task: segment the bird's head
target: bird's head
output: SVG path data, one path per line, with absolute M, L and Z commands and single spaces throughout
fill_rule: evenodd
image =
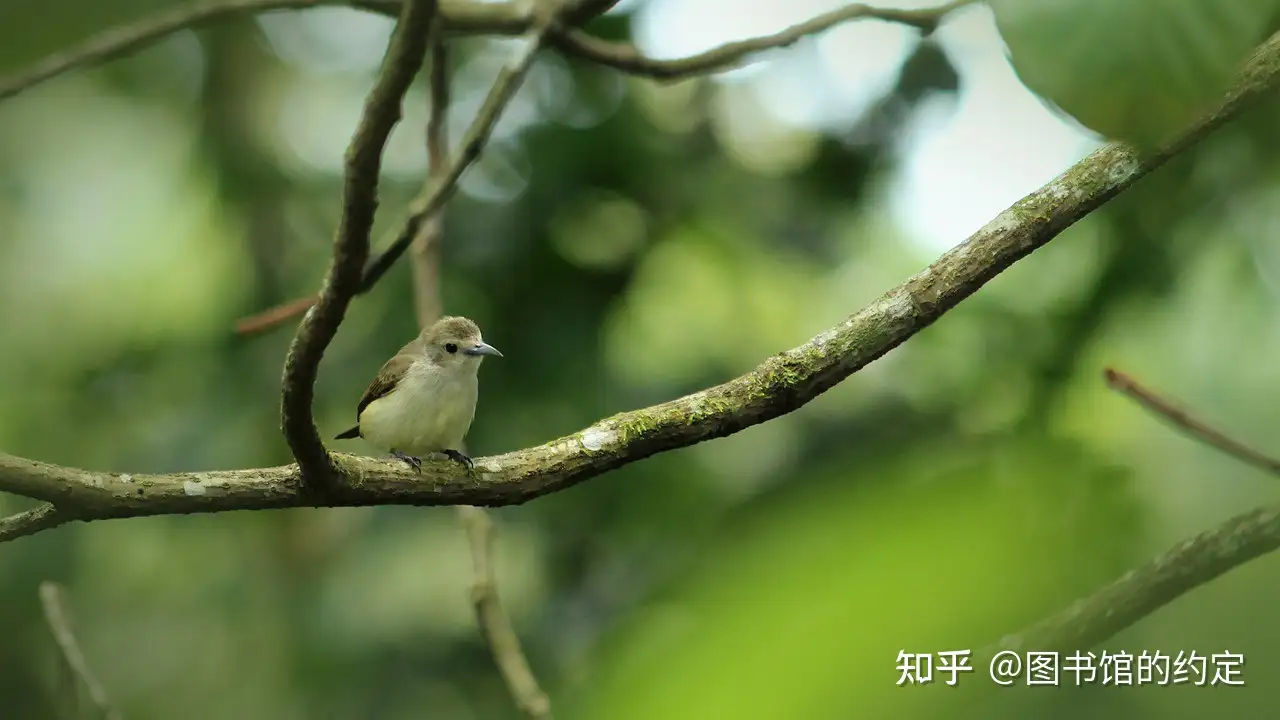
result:
M 476 371 L 485 356 L 503 357 L 500 351 L 484 342 L 479 327 L 472 321 L 464 317 L 446 316 L 441 318 L 423 332 L 421 337 L 427 357 L 439 368 Z

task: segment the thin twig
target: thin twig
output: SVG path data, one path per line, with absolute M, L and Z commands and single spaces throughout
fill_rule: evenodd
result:
M 422 195 L 411 203 L 410 213 L 392 243 L 365 266 L 355 294 L 363 294 L 371 290 L 415 240 L 423 223 L 449 200 L 456 191 L 458 181 L 467 169 L 477 160 L 499 119 L 521 85 L 538 52 L 547 41 L 556 23 L 560 6 L 555 0 L 538 0 L 532 25 L 524 37 L 521 49 L 500 72 L 474 121 L 466 132 L 458 155 Z M 283 305 L 240 320 L 237 326 L 251 328 L 255 331 L 265 330 L 292 317 Z M 305 299 L 295 299 L 285 305 L 296 308 L 305 306 Z
M 365 103 L 363 114 L 346 154 L 342 215 L 334 241 L 333 260 L 317 303 L 307 313 L 297 331 L 285 361 L 282 383 L 281 417 L 282 431 L 301 470 L 304 483 L 313 489 L 331 486 L 330 458 L 313 422 L 312 402 L 319 363 L 344 316 L 348 303 L 359 287 L 362 266 L 368 256 L 370 234 L 378 202 L 377 195 L 383 149 L 394 126 L 401 117 L 403 98 L 423 63 L 431 20 L 435 14 L 436 0 L 407 0 L 389 43 L 380 73 Z
M 631 43 L 602 40 L 577 29 L 569 29 L 554 36 L 555 46 L 563 52 L 635 75 L 666 81 L 674 81 L 729 69 L 740 64 L 751 55 L 792 45 L 802 39 L 855 19 L 872 19 L 904 24 L 930 34 L 948 14 L 978 0 L 957 0 L 931 9 L 907 10 L 875 8 L 861 3 L 851 4 L 819 15 L 772 34 L 728 43 L 704 52 L 683 58 L 665 60 L 646 57 Z
M 74 519 L 70 515 L 61 512 L 52 504 L 46 503 L 35 508 L 0 519 L 0 542 L 5 542 L 57 527 Z
M 496 664 L 521 712 L 532 720 L 548 720 L 552 718 L 549 699 L 540 686 L 523 652 L 519 638 L 501 605 L 497 590 L 496 577 L 491 562 L 493 525 L 488 515 L 481 507 L 459 506 L 457 511 L 467 534 L 471 550 L 474 570 L 471 599 L 479 627 L 495 659 Z
M 551 720 L 549 700 L 540 688 L 524 654 L 519 640 L 497 596 L 496 581 L 491 568 L 491 522 L 483 509 L 470 506 L 459 506 L 456 513 L 469 541 L 475 571 L 471 595 L 480 632 L 489 646 L 501 674 L 517 706 L 525 715 L 536 720 Z M 412 248 L 411 267 L 413 271 L 415 307 L 420 326 L 426 328 L 443 313 L 439 281 L 439 255 L 442 239 L 445 208 L 441 208 L 425 220 Z M 447 112 L 450 102 L 449 81 L 449 53 L 443 37 L 434 32 L 431 44 L 431 78 L 430 107 L 426 141 L 429 167 L 432 175 L 443 171 L 447 160 Z M 435 180 L 428 177 L 428 186 Z
M 237 334 L 254 334 L 270 329 L 302 314 L 316 304 L 317 296 L 304 297 L 275 307 L 269 311 L 241 319 L 236 323 L 235 330 Z
M 1188 412 L 1140 385 L 1129 375 L 1107 367 L 1104 373 L 1108 386 L 1128 396 L 1149 411 L 1165 420 L 1184 433 L 1209 445 L 1242 462 L 1275 475 L 1280 475 L 1280 459 L 1256 450 L 1197 419 Z
M 52 54 L 32 66 L 0 79 L 0 100 L 16 95 L 54 77 L 133 53 L 177 31 L 198 28 L 243 14 L 257 14 L 280 10 L 299 10 L 323 6 L 347 6 L 393 17 L 397 16 L 402 6 L 401 0 L 204 0 L 195 4 L 170 10 L 141 20 L 127 22 L 108 29 L 69 49 Z M 454 33 L 520 34 L 529 28 L 530 18 L 522 2 L 484 2 L 472 0 L 442 0 L 439 11 L 448 30 Z
M 439 249 L 442 238 L 445 207 L 441 207 L 437 212 L 425 219 L 414 242 L 411 268 L 413 272 L 415 308 L 420 327 L 426 328 L 442 315 L 442 303 L 439 285 Z M 447 115 L 450 102 L 450 81 L 449 52 L 444 38 L 435 32 L 431 42 L 430 103 L 426 137 L 426 146 L 429 170 L 427 188 L 434 184 L 447 163 L 448 141 Z
M 56 583 L 45 581 L 39 587 L 39 596 L 43 607 L 45 618 L 67 668 L 79 681 L 84 687 L 89 698 L 100 715 L 107 720 L 121 720 L 121 716 L 111 703 L 105 690 L 92 672 L 75 636 L 63 588 Z
M 240 14 L 257 13 L 283 9 L 298 9 L 346 3 L 341 0 L 217 0 L 188 7 L 176 8 L 152 17 L 114 27 L 92 37 L 80 45 L 65 51 L 52 54 L 34 65 L 10 76 L 0 78 L 0 100 L 6 99 L 47 80 L 70 71 L 91 66 L 128 54 L 182 29 L 193 29 Z
M 1255 558 L 1280 548 L 1280 506 L 1249 511 L 1182 543 L 1074 605 L 979 653 L 986 660 L 1002 650 L 1085 650 L 1100 644 L 1183 594 Z M 1127 374 L 1107 367 L 1103 374 L 1109 387 L 1122 393 L 1184 433 L 1211 446 L 1240 461 L 1273 474 L 1280 475 L 1280 461 L 1251 448 L 1193 417 L 1189 412 L 1144 387 Z

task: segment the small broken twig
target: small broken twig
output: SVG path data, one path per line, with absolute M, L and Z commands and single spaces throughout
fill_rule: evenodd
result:
M 1177 406 L 1142 386 L 1128 375 L 1108 367 L 1104 372 L 1108 386 L 1128 396 L 1149 411 L 1164 419 L 1186 434 L 1207 444 L 1240 461 L 1274 475 L 1280 475 L 1280 459 L 1256 450 L 1197 419 L 1186 410 Z
M 58 647 L 65 667 L 82 685 L 98 713 L 107 720 L 121 720 L 122 717 L 110 702 L 105 690 L 92 672 L 74 634 L 63 588 L 57 583 L 46 581 L 39 586 L 39 595 L 47 624 Z

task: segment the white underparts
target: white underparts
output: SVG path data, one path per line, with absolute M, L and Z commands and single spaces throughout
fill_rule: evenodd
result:
M 370 403 L 359 417 L 361 436 L 387 451 L 394 450 L 416 456 L 422 456 L 447 449 L 459 449 L 473 419 L 478 393 L 477 370 L 480 362 L 465 362 L 444 370 L 424 360 L 414 363 L 390 393 Z

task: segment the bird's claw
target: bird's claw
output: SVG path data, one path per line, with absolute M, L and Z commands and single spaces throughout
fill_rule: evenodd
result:
M 421 459 L 396 450 L 392 450 L 390 455 L 406 463 L 417 472 L 421 473 Z
M 470 470 L 474 468 L 474 461 L 467 455 L 459 451 L 452 449 L 446 449 L 442 453 L 452 460 L 461 463 L 466 469 Z

